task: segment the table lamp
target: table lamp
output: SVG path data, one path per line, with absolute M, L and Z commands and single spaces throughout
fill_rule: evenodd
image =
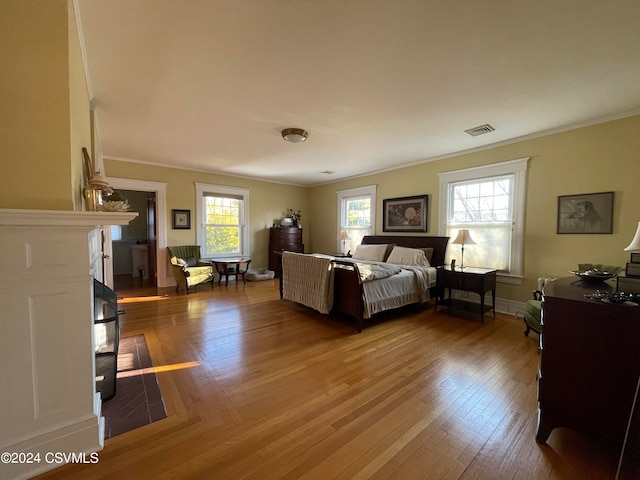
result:
M 624 250 L 624 251 L 635 252 L 640 252 L 640 222 L 638 222 L 638 226 L 634 237 L 631 242 Z
M 342 245 L 341 252 L 343 254 L 345 254 L 346 242 L 349 238 L 348 233 L 344 228 L 340 232 L 339 239 L 341 242 L 341 247 Z
M 460 269 L 464 268 L 464 248 L 465 244 L 477 244 L 473 240 L 470 235 L 469 230 L 465 229 L 459 230 L 456 238 L 452 242 L 452 244 L 461 244 L 461 262 Z

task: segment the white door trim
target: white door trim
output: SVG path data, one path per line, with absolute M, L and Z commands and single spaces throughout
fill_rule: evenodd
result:
M 167 238 L 167 216 L 166 183 L 122 178 L 107 177 L 107 181 L 113 188 L 136 191 L 152 192 L 156 194 L 156 221 L 158 238 L 157 243 L 156 267 L 158 287 L 169 287 L 167 277 L 167 260 L 166 256 Z M 106 242 L 105 249 L 105 254 L 112 256 L 112 246 L 111 242 Z M 112 270 L 104 275 L 110 275 L 112 280 L 113 272 Z

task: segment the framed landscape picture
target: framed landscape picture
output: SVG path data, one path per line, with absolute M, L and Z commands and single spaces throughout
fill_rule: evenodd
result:
M 427 232 L 428 195 L 415 196 L 396 198 L 383 200 L 383 232 Z
M 558 196 L 557 234 L 611 234 L 613 221 L 613 206 L 614 192 L 598 193 Z

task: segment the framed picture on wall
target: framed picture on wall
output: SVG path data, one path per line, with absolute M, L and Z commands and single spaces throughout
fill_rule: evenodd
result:
M 190 214 L 190 210 L 182 210 L 172 209 L 172 229 L 190 229 L 191 227 Z
M 557 234 L 611 234 L 613 221 L 613 206 L 614 192 L 603 192 L 598 193 L 558 196 Z
M 415 196 L 396 198 L 383 200 L 383 232 L 427 232 L 428 195 Z

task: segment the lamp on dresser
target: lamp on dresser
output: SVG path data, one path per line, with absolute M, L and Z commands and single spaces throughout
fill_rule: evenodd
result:
M 634 237 L 631 242 L 623 251 L 636 252 L 640 252 L 640 222 L 638 222 L 637 230 L 636 231 Z M 634 255 L 632 252 L 631 257 L 631 262 L 634 262 Z M 635 261 L 640 263 L 640 259 L 636 258 Z
M 638 222 L 637 229 L 631 243 L 623 250 L 631 253 L 629 262 L 627 262 L 624 276 L 618 276 L 616 280 L 616 290 L 631 293 L 640 293 L 640 222 Z

